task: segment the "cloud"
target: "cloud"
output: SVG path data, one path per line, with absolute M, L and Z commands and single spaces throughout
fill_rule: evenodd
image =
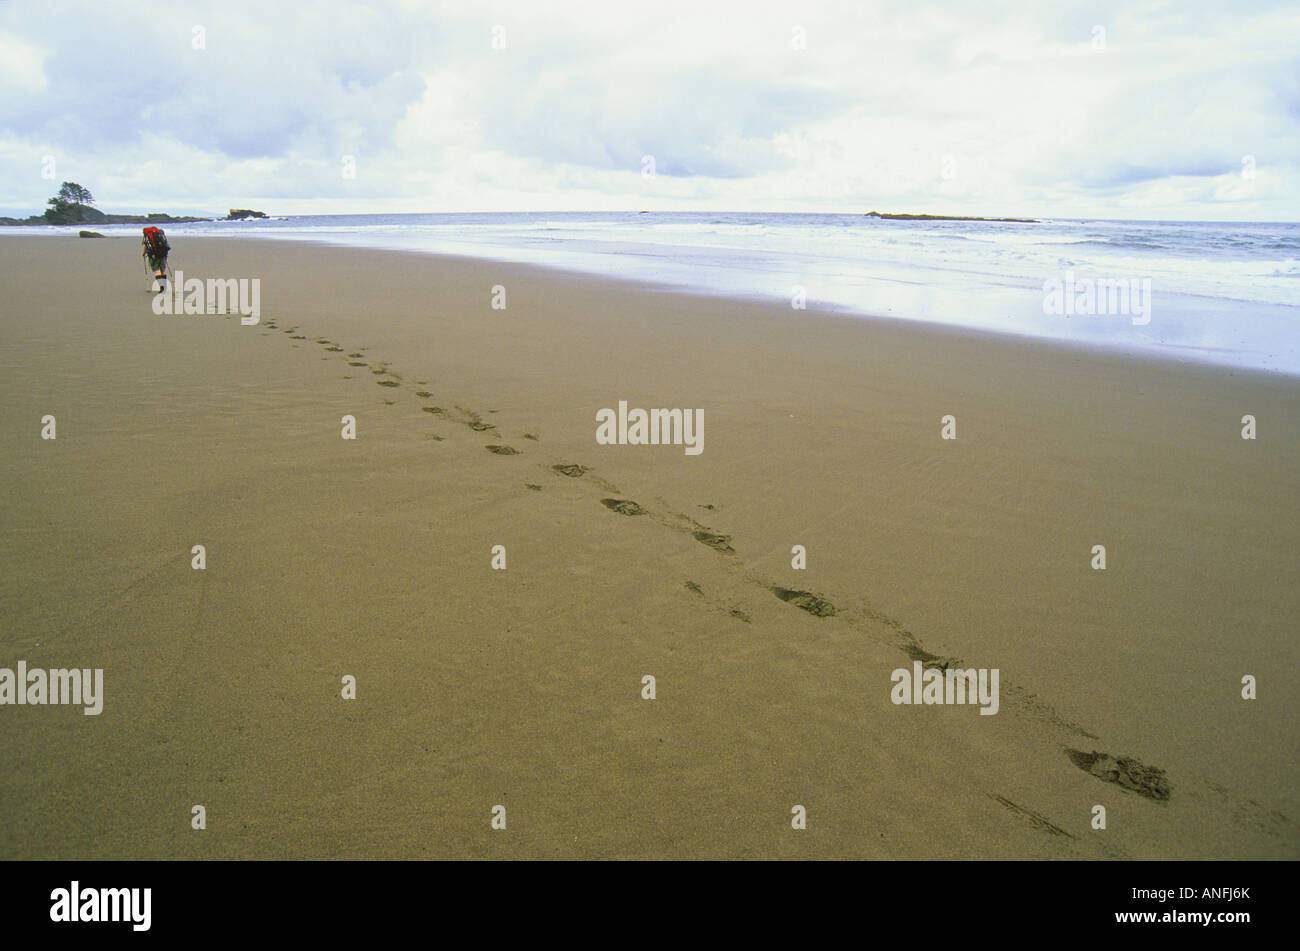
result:
M 45 51 L 24 41 L 18 37 L 7 33 L 0 33 L 0 88 L 7 97 L 27 97 L 42 92 L 47 84 L 44 68 Z
M 9 186 L 0 201 L 9 211 L 34 211 L 51 191 L 38 172 L 47 154 L 114 208 L 245 204 L 257 198 L 281 211 L 645 207 L 860 210 L 864 207 L 1051 215 L 1126 213 L 1145 195 L 1153 216 L 1213 217 L 1221 213 L 1299 218 L 1300 19 L 1286 3 L 1244 2 L 1237 5 L 1073 2 L 1043 10 L 1028 0 L 992 10 L 953 2 L 702 3 L 667 0 L 650 5 L 412 2 L 277 4 L 179 1 L 159 17 L 157 2 L 0 4 L 0 170 Z M 1244 156 L 1254 156 L 1261 174 L 1247 186 L 1237 176 Z M 639 174 L 646 155 L 655 159 L 655 179 Z M 342 175 L 346 155 L 355 161 L 356 177 Z

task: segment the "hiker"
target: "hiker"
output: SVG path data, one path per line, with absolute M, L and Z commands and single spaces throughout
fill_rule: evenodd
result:
M 164 232 L 159 227 L 149 226 L 143 228 L 142 249 L 142 255 L 147 259 L 148 265 L 152 271 L 157 290 L 166 290 L 167 276 L 167 257 L 170 249 Z

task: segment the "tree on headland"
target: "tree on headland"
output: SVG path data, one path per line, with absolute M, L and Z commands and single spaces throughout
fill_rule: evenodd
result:
M 46 201 L 49 206 L 44 215 L 47 222 L 54 224 L 78 223 L 94 217 L 93 205 L 96 200 L 90 190 L 74 182 L 64 181 L 61 186 L 57 195 Z
M 0 216 L 0 226 L 33 226 L 66 225 L 93 223 L 98 224 L 155 224 L 169 222 L 184 222 L 208 220 L 212 219 L 188 216 L 175 217 L 164 213 L 154 212 L 146 215 L 118 214 L 106 214 L 94 206 L 96 200 L 90 190 L 74 182 L 63 182 L 58 193 L 47 201 L 48 208 L 41 214 L 32 215 L 22 219 Z M 249 212 L 256 217 L 261 212 Z
M 70 204 L 85 205 L 95 205 L 95 199 L 90 191 L 77 183 L 64 181 L 61 186 L 57 197 Z

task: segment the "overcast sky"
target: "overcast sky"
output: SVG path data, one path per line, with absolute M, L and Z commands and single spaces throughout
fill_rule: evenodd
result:
M 1300 220 L 1300 3 L 1286 2 L 851 2 L 675 2 L 352 2 L 0 1 L 0 214 L 31 214 L 67 179 L 88 186 L 107 212 L 211 213 L 237 206 L 283 213 L 563 210 L 916 211 L 1068 217 Z

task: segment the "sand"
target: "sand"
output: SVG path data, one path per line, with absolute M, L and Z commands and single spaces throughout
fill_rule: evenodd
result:
M 174 260 L 189 276 L 260 278 L 262 323 L 243 327 L 236 316 L 154 316 L 133 237 L 98 240 L 0 238 L 3 627 L 0 666 L 104 668 L 104 713 L 63 706 L 0 706 L 0 858 L 944 858 L 1179 859 L 1300 857 L 1295 619 L 1300 616 L 1300 381 L 907 323 L 805 312 L 484 261 L 262 241 L 177 239 Z M 891 671 L 936 656 L 1000 672 L 1000 709 L 891 703 Z M 633 407 L 703 408 L 705 447 L 597 445 L 595 412 L 621 400 Z M 1167 800 L 1140 788 L 1146 768 L 1162 770 Z M 956 416 L 957 440 L 939 438 L 944 414 Z M 1256 416 L 1258 439 L 1241 439 L 1242 415 Z M 1242 699 L 1242 676 L 1258 678 L 1258 699 Z M 57 417 L 57 439 L 39 438 L 46 413 Z M 1094 544 L 1106 545 L 1107 569 L 1090 568 Z M 356 417 L 357 439 L 339 437 L 344 414 Z M 492 546 L 506 546 L 507 569 L 492 569 Z M 792 546 L 806 546 L 807 569 L 792 569 Z M 206 546 L 206 569 L 191 568 L 193 545 Z M 491 308 L 493 286 L 507 288 L 506 310 Z M 356 700 L 341 697 L 344 675 L 356 677 Z M 642 699 L 643 676 L 656 677 L 656 699 Z M 806 807 L 807 829 L 792 829 L 794 806 Z M 490 827 L 495 805 L 506 807 L 506 829 Z M 193 806 L 205 807 L 206 829 L 192 829 Z

